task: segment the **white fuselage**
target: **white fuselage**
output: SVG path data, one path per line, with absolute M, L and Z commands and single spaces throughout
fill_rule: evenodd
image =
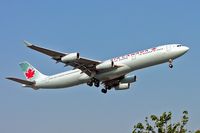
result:
M 153 48 L 133 53 L 119 57 L 111 59 L 114 63 L 114 65 L 119 67 L 117 67 L 109 70 L 105 70 L 104 72 L 98 72 L 92 76 L 101 81 L 114 79 L 127 74 L 133 71 L 147 67 L 167 62 L 171 59 L 175 59 L 181 56 L 187 52 L 189 48 L 184 46 L 181 46 L 177 44 L 172 44 L 170 45 L 166 45 L 160 46 Z M 86 83 L 91 80 L 92 77 L 87 75 L 87 74 L 78 69 L 74 69 L 76 70 L 72 70 L 44 78 L 36 81 L 35 88 L 62 88 L 69 87 L 81 84 Z

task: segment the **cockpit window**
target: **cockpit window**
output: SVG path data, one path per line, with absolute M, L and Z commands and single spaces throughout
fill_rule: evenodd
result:
M 177 45 L 177 47 L 181 47 L 183 45 Z

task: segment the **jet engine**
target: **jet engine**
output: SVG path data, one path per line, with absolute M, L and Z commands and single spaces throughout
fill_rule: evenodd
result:
M 134 82 L 136 82 L 136 76 L 134 75 L 130 76 L 127 76 L 122 79 L 119 84 L 119 86 L 118 84 L 115 88 L 115 90 L 125 90 L 130 88 L 130 84 Z
M 136 82 L 136 78 L 138 78 L 134 75 L 130 76 L 126 76 L 119 82 L 124 83 L 131 83 Z
M 105 61 L 102 63 L 96 66 L 96 69 L 99 70 L 105 69 L 109 69 L 114 67 L 114 62 L 110 60 L 106 60 L 108 61 Z
M 130 85 L 130 83 L 119 83 L 119 85 L 115 87 L 115 90 L 124 90 L 129 89 Z
M 79 59 L 80 55 L 79 57 L 79 53 L 71 53 L 61 58 L 61 61 L 67 63 L 67 62 L 71 62 L 76 60 Z

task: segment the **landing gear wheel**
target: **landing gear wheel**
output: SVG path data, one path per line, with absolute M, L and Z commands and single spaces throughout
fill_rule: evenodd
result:
M 168 67 L 173 68 L 173 65 L 171 64 L 168 65 L 170 66 Z
M 102 89 L 101 92 L 105 94 L 107 93 L 107 89 Z
M 108 86 L 106 86 L 104 87 L 108 90 L 111 90 L 112 87 Z
M 89 86 L 93 86 L 93 82 L 88 82 L 87 85 Z
M 96 86 L 94 87 L 99 87 L 101 85 L 99 84 L 101 83 L 97 82 L 93 84 Z
M 169 59 L 169 67 L 172 68 L 173 68 L 172 61 L 173 63 L 173 59 Z
M 93 79 L 94 85 L 95 87 L 99 87 L 100 85 L 100 81 L 97 79 Z
M 100 81 L 98 79 L 94 78 L 90 81 L 94 84 L 95 87 L 99 87 L 100 85 Z

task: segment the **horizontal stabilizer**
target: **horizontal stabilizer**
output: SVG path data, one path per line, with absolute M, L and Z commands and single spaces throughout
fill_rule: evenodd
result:
M 25 85 L 29 85 L 30 86 L 35 84 L 35 82 L 33 82 L 21 79 L 11 77 L 7 77 L 6 79 L 14 81 Z

